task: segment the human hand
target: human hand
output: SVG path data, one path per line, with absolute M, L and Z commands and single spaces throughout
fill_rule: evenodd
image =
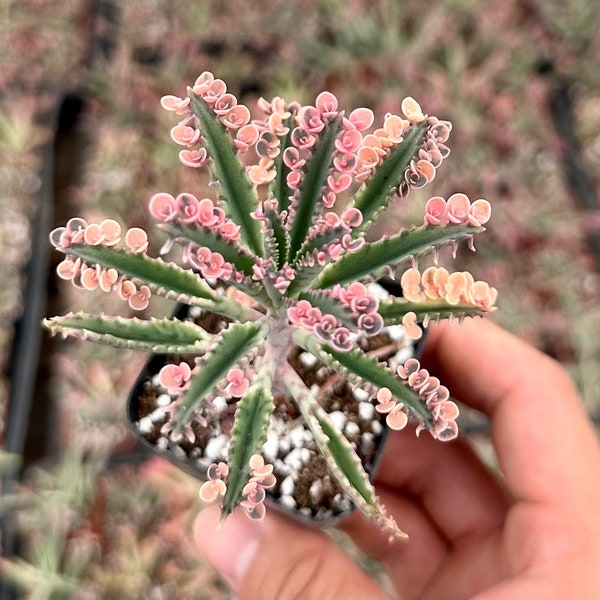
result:
M 390 434 L 375 484 L 382 501 L 411 539 L 389 544 L 385 535 L 357 512 L 342 525 L 362 550 L 381 561 L 401 599 L 444 600 L 544 600 L 548 599 L 597 600 L 600 596 L 600 446 L 570 379 L 556 362 L 487 321 L 468 319 L 461 325 L 431 326 L 422 363 L 449 387 L 455 397 L 490 417 L 493 441 L 504 480 L 489 473 L 463 439 L 444 445 L 423 434 L 418 438 L 406 431 Z M 200 512 L 195 525 L 195 536 L 201 552 L 213 563 L 243 600 L 333 599 L 383 600 L 387 595 L 323 533 L 295 524 L 271 511 L 263 522 L 254 522 L 234 512 L 217 532 L 220 515 L 215 506 Z

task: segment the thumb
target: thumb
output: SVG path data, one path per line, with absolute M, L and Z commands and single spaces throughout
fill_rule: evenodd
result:
M 296 524 L 271 512 L 264 521 L 251 521 L 242 512 L 234 511 L 220 527 L 220 512 L 216 506 L 211 506 L 202 511 L 196 519 L 194 526 L 194 536 L 201 553 L 206 557 L 229 583 L 242 600 L 289 600 L 293 599 L 316 600 L 358 599 L 381 600 L 387 598 L 379 587 L 345 554 L 323 533 Z

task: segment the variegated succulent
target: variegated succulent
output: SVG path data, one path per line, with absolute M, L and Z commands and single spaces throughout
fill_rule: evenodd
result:
M 411 189 L 420 188 L 433 179 L 448 150 L 449 123 L 423 114 L 416 101 L 408 97 L 401 103 L 402 116 L 387 114 L 381 126 L 373 130 L 374 112 L 364 107 L 345 114 L 333 93 L 322 92 L 311 107 L 277 98 L 257 102 L 261 117 L 253 118 L 249 109 L 228 92 L 224 82 L 205 71 L 189 89 L 187 97 L 164 96 L 162 106 L 183 118 L 171 131 L 171 138 L 183 147 L 179 160 L 190 168 L 208 167 L 214 197 L 199 198 L 191 193 L 156 193 L 148 206 L 167 242 L 160 253 L 172 256 L 174 243 L 182 249 L 177 260 L 148 257 L 148 235 L 139 227 L 124 232 L 114 219 L 90 224 L 78 217 L 51 233 L 51 242 L 66 255 L 57 274 L 84 289 L 118 293 L 135 310 L 145 310 L 153 293 L 223 316 L 229 325 L 213 334 L 195 323 L 171 318 L 139 319 L 77 313 L 45 320 L 49 330 L 117 346 L 168 354 L 195 355 L 195 362 L 168 363 L 160 372 L 160 383 L 173 397 L 168 425 L 174 435 L 194 435 L 188 425 L 218 398 L 237 406 L 226 460 L 210 465 L 200 496 L 207 500 L 220 498 L 224 517 L 240 504 L 254 519 L 263 517 L 265 491 L 274 484 L 273 468 L 261 456 L 269 421 L 282 391 L 295 403 L 338 484 L 361 510 L 393 535 L 403 535 L 381 505 L 354 448 L 321 407 L 314 392 L 288 363 L 291 350 L 300 347 L 366 393 L 391 429 L 402 429 L 410 418 L 416 422 L 417 433 L 424 430 L 441 441 L 456 437 L 458 410 L 445 387 L 413 358 L 394 368 L 365 351 L 361 341 L 393 328 L 416 340 L 430 319 L 480 315 L 494 308 L 496 290 L 465 272 L 452 273 L 434 265 L 420 273 L 416 258 L 431 252 L 437 265 L 438 248 L 465 240 L 469 245 L 491 215 L 487 200 L 470 201 L 464 194 L 432 198 L 425 204 L 423 223 L 373 241 L 365 240 L 371 226 L 391 201 L 404 200 Z M 397 297 L 380 293 L 372 283 L 381 276 L 398 274 L 403 293 Z

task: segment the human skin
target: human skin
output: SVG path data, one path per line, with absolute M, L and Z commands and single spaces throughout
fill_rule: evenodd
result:
M 486 320 L 469 319 L 460 324 L 431 326 L 421 363 L 451 389 L 454 397 L 488 416 L 501 476 L 495 475 L 484 466 L 464 438 L 444 445 L 424 434 L 418 438 L 408 431 L 391 432 L 375 482 L 378 495 L 404 531 L 409 534 L 409 540 L 388 543 L 386 535 L 357 512 L 344 522 L 343 528 L 363 551 L 381 561 L 399 597 L 405 600 L 547 600 L 554 599 L 597 600 L 600 596 L 600 445 L 573 385 L 563 368 L 555 361 Z M 235 511 L 219 529 L 219 510 L 211 506 L 199 514 L 195 524 L 195 537 L 200 551 L 217 568 L 243 600 L 342 599 L 382 600 L 388 596 L 323 533 L 303 526 L 271 512 L 263 522 L 253 522 Z

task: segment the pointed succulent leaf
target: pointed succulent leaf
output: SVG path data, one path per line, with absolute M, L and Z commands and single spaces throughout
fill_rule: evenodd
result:
M 311 353 L 333 370 L 353 382 L 367 382 L 379 388 L 388 387 L 398 401 L 405 404 L 413 416 L 423 421 L 426 426 L 430 426 L 432 421 L 430 413 L 418 395 L 414 392 L 385 365 L 357 348 L 347 352 L 338 352 L 326 344 L 322 344 L 312 333 L 305 330 L 297 330 L 294 335 L 294 340 L 298 345 Z
M 340 128 L 340 119 L 336 119 L 328 124 L 321 135 L 306 169 L 299 198 L 296 206 L 290 231 L 290 249 L 288 259 L 290 263 L 294 260 L 307 235 L 314 218 L 317 205 L 321 198 L 322 189 L 326 182 L 330 167 L 337 134 Z
M 288 297 L 295 297 L 304 291 L 314 286 L 315 281 L 323 271 L 324 267 L 332 260 L 326 257 L 326 265 L 322 265 L 315 261 L 309 262 L 305 258 L 295 266 L 294 273 L 294 278 L 291 282 L 286 294 Z
M 478 316 L 483 316 L 484 311 L 474 306 L 462 303 L 452 304 L 443 299 L 430 299 L 417 302 L 413 302 L 409 301 L 404 298 L 396 298 L 392 300 L 381 301 L 378 310 L 379 314 L 383 317 L 385 325 L 392 325 L 401 323 L 403 318 L 407 313 L 411 312 L 415 313 L 417 322 L 427 322 L 432 319 L 436 321 L 454 317 L 458 318 Z
M 391 192 L 401 182 L 406 170 L 422 142 L 426 127 L 426 120 L 416 125 L 408 132 L 403 141 L 396 145 L 378 168 L 363 190 L 356 198 L 353 203 L 354 207 L 360 210 L 363 216 L 363 225 L 353 231 L 354 235 L 365 231 L 387 205 Z
M 226 207 L 234 221 L 239 225 L 242 236 L 252 251 L 260 257 L 263 253 L 263 243 L 258 222 L 250 215 L 257 208 L 257 197 L 245 173 L 244 168 L 236 154 L 234 147 L 224 128 L 218 121 L 205 102 L 194 94 L 190 93 L 191 108 L 194 114 L 198 117 L 202 134 L 205 138 L 208 151 L 213 161 L 213 173 L 221 185 L 221 192 L 226 202 Z
M 337 362 L 347 374 L 352 374 L 363 380 L 371 383 L 379 388 L 384 387 L 389 388 L 395 398 L 400 402 L 404 403 L 414 417 L 420 419 L 427 425 L 431 425 L 431 415 L 418 395 L 393 373 L 386 365 L 358 349 L 354 349 L 348 352 L 339 352 L 324 344 L 323 351 Z
M 385 509 L 378 500 L 373 487 L 358 455 L 348 440 L 332 422 L 328 415 L 322 408 L 304 383 L 290 366 L 286 371 L 285 382 L 292 396 L 311 431 L 319 450 L 326 460 L 333 476 L 344 491 L 362 512 L 377 524 L 388 531 L 393 537 L 406 537 L 405 533 L 399 530 L 394 520 L 386 515 Z
M 254 454 L 260 454 L 263 445 L 266 440 L 267 426 L 274 407 L 273 396 L 271 390 L 271 380 L 267 377 L 263 377 L 254 383 L 237 404 L 229 451 L 229 474 L 227 480 L 227 490 L 222 503 L 222 513 L 225 518 L 241 500 L 243 488 L 248 481 L 250 472 L 249 461 Z
M 203 404 L 204 398 L 226 375 L 230 368 L 256 348 L 264 338 L 264 332 L 261 323 L 250 322 L 245 324 L 232 323 L 217 336 L 210 350 L 205 356 L 197 372 L 192 378 L 189 386 L 182 396 L 175 419 L 175 430 L 180 431 L 195 410 Z
M 211 287 L 201 278 L 190 271 L 181 268 L 173 263 L 167 263 L 159 258 L 151 258 L 142 254 L 137 254 L 104 246 L 77 245 L 73 244 L 68 249 L 68 253 L 77 256 L 87 263 L 98 264 L 106 269 L 113 268 L 129 279 L 138 280 L 146 284 L 157 294 L 195 305 L 197 299 L 215 301 L 219 300 Z
M 93 315 L 81 313 L 67 315 L 44 320 L 43 324 L 53 333 L 76 337 L 116 347 L 121 347 L 157 353 L 201 354 L 205 351 L 207 341 L 212 337 L 198 326 L 191 322 L 168 318 L 144 320 L 136 318 L 113 317 L 102 315 Z
M 376 275 L 378 271 L 387 266 L 397 265 L 413 256 L 418 256 L 433 248 L 438 248 L 446 243 L 459 240 L 477 233 L 483 231 L 483 227 L 475 227 L 468 225 L 449 225 L 437 227 L 423 227 L 411 230 L 407 230 L 393 236 L 388 237 L 363 246 L 355 252 L 341 256 L 339 260 L 326 268 L 315 283 L 316 288 L 328 288 L 337 283 L 343 284 L 357 280 L 370 275 Z

